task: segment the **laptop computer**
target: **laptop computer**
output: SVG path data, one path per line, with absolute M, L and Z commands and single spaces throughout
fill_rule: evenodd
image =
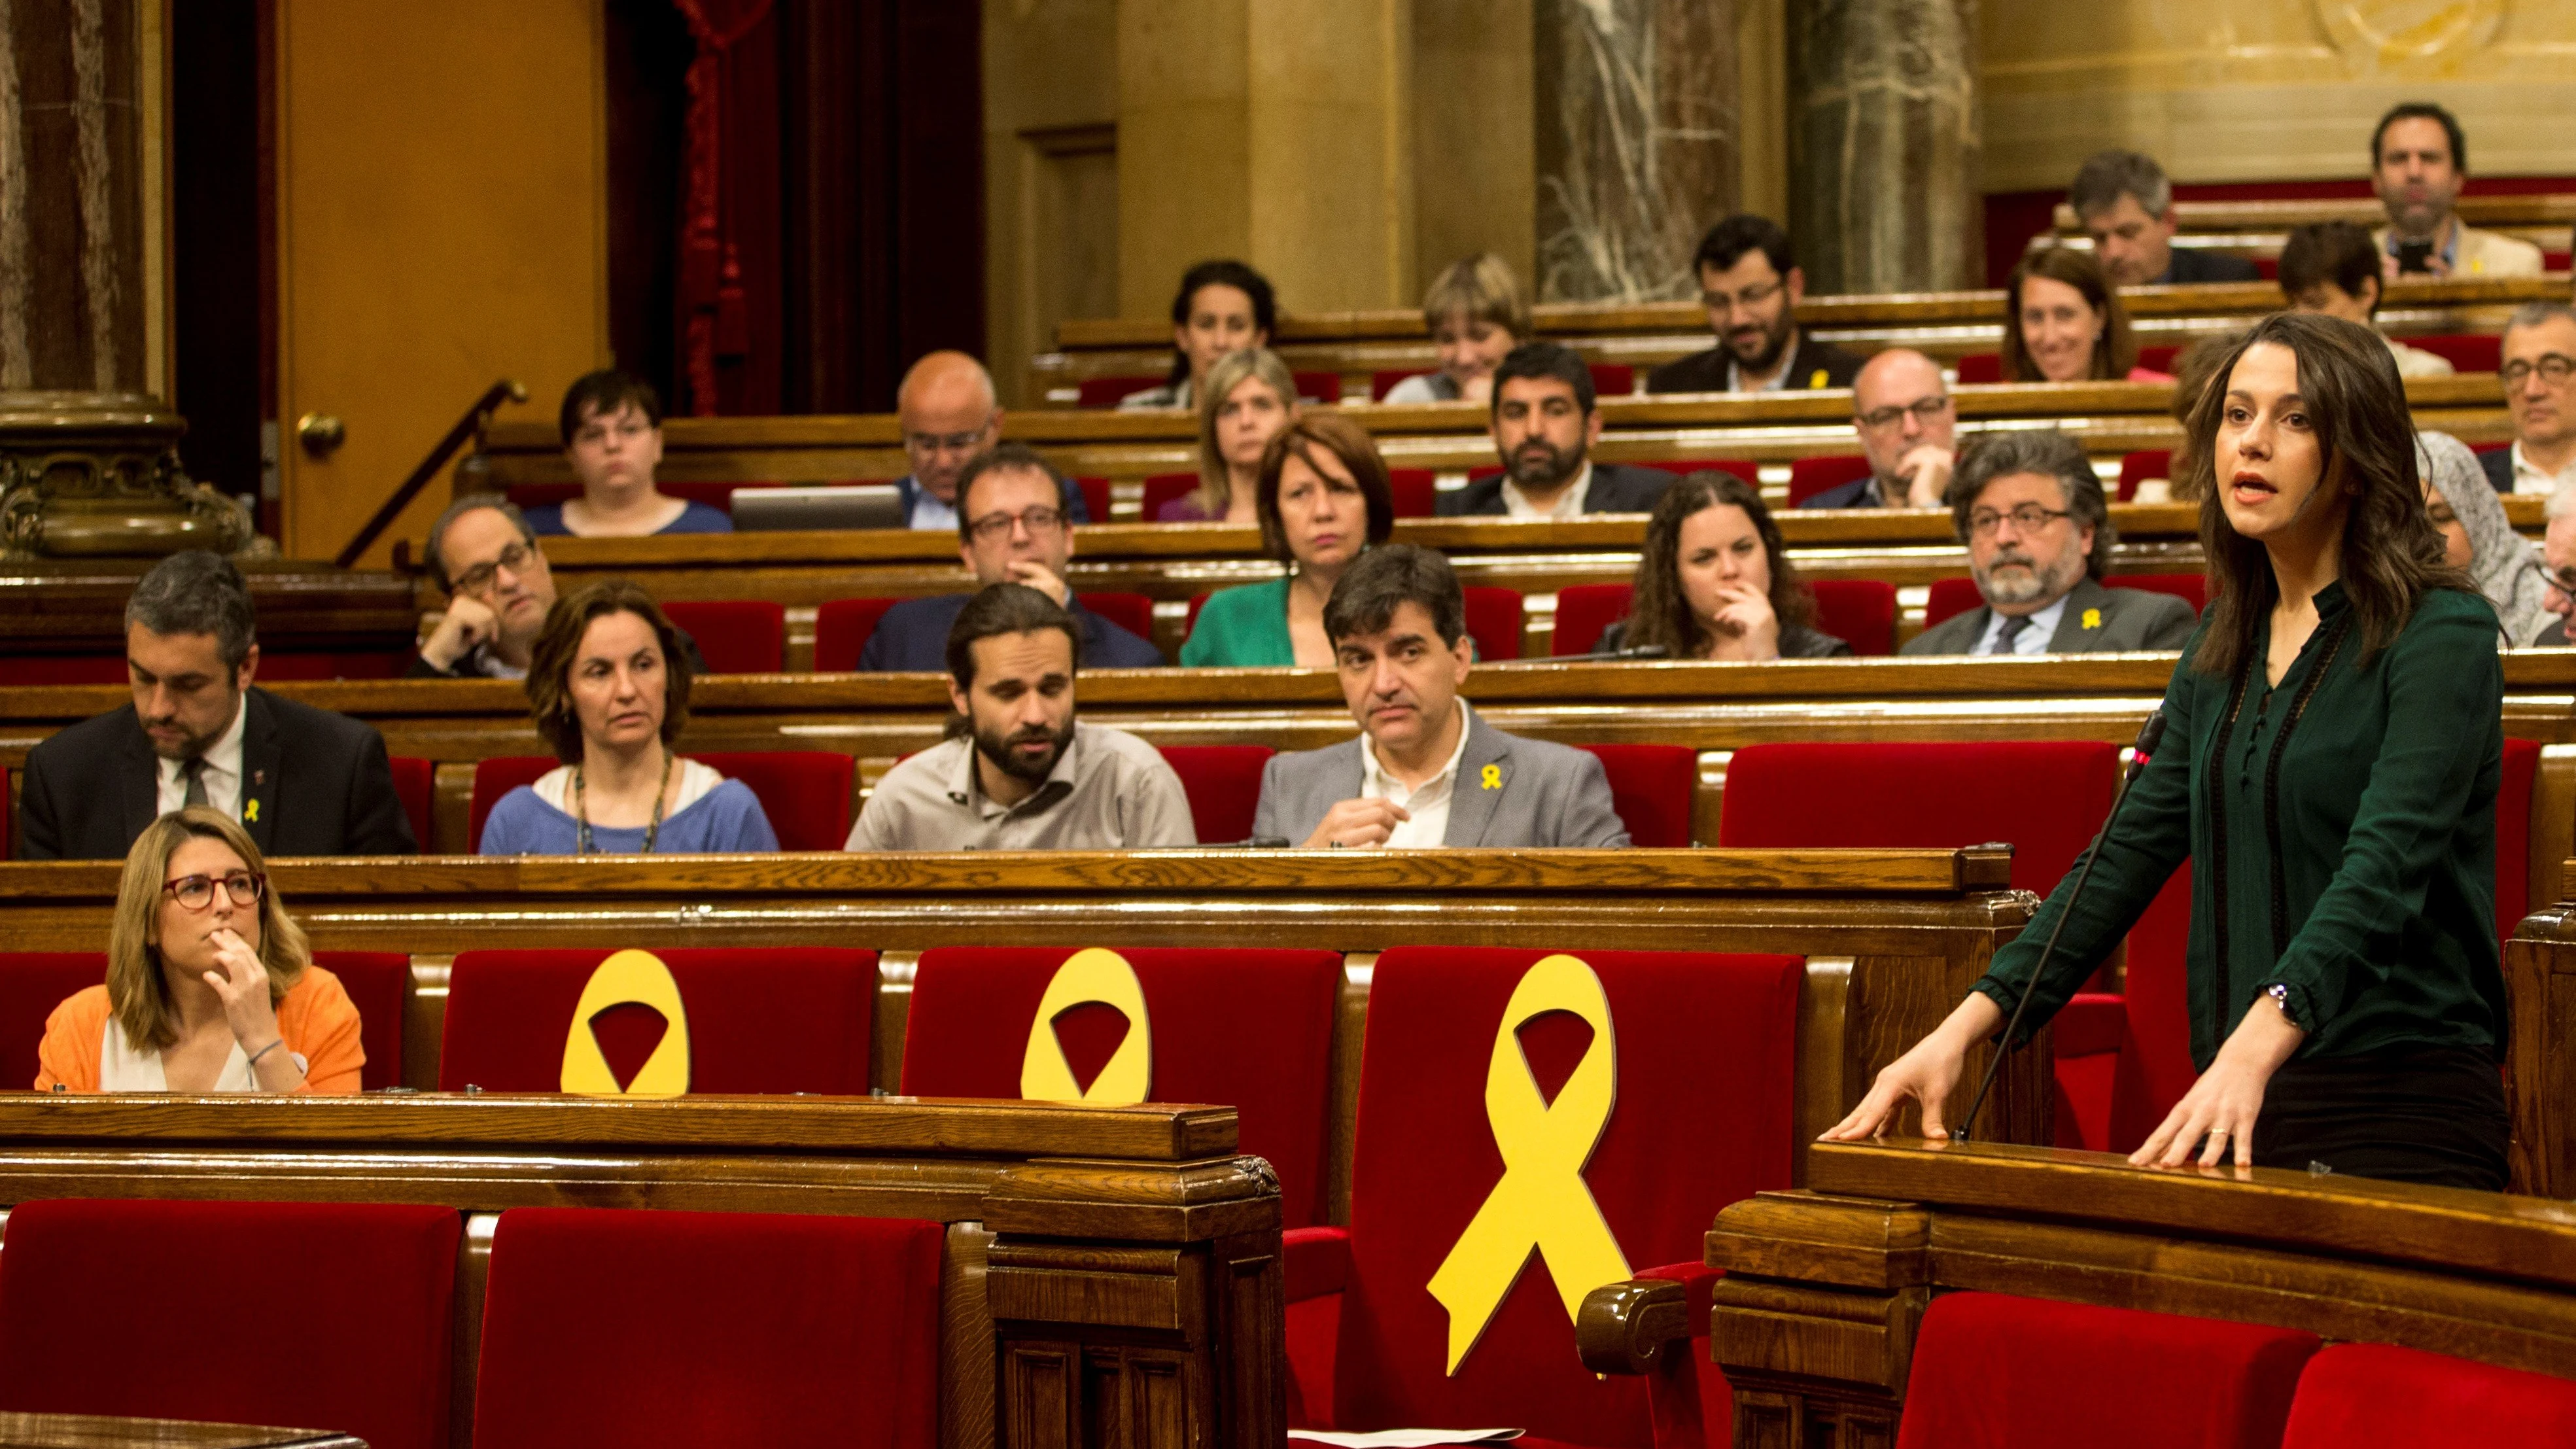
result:
M 904 528 L 907 522 L 898 489 L 891 484 L 748 488 L 734 490 L 731 496 L 731 514 L 736 531 L 824 531 Z

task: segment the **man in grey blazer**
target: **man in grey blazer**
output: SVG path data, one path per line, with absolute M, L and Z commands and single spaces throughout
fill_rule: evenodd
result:
M 1304 848 L 1425 847 L 1622 847 L 1631 843 L 1598 758 L 1567 746 L 1508 735 L 1483 722 L 1457 693 L 1472 667 L 1461 588 L 1445 557 L 1418 547 L 1394 544 L 1365 552 L 1337 581 L 1323 614 L 1345 697 L 1363 733 L 1353 742 L 1272 758 L 1265 767 L 1253 834 L 1283 838 Z
M 2100 585 L 2117 535 L 2100 481 L 2082 447 L 2059 430 L 1996 432 L 1982 439 L 1957 468 L 1946 495 L 1958 537 L 1969 546 L 1971 571 L 1985 604 L 1936 625 L 1903 647 L 1906 655 L 1976 655 L 2179 650 L 2197 623 L 2190 603 L 2172 595 Z

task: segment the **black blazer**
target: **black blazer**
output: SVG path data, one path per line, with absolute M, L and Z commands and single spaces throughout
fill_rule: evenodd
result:
M 1584 510 L 1587 514 L 1650 513 L 1677 476 L 1664 470 L 1594 462 Z M 1504 516 L 1508 511 L 1501 492 L 1504 475 L 1497 474 L 1469 483 L 1465 488 L 1440 494 L 1434 508 L 1439 516 Z
M 1852 387 L 1864 358 L 1820 341 L 1801 331 L 1797 349 L 1782 384 L 1782 390 L 1804 390 Z M 1722 347 L 1691 354 L 1654 370 L 1647 379 L 1646 390 L 1649 394 L 1727 391 L 1729 356 Z
M 2505 447 L 2477 454 L 2484 473 L 2497 493 L 2504 495 L 2513 494 L 2515 482 L 2511 447 Z
M 384 743 L 375 728 L 355 719 L 303 705 L 254 687 L 248 690 L 243 742 L 243 825 L 263 854 L 281 856 L 404 855 L 417 853 L 417 844 L 394 788 Z M 27 757 L 21 799 L 22 855 L 30 859 L 121 859 L 157 814 L 158 761 L 131 705 L 63 730 L 36 746 Z
M 2200 248 L 2175 246 L 2170 249 L 2168 270 L 2157 280 L 2156 285 L 2257 282 L 2262 279 L 2258 265 L 2250 258 Z
M 863 647 L 856 666 L 859 672 L 946 672 L 946 645 L 951 627 L 973 595 L 957 594 L 907 600 L 888 609 Z M 1070 611 L 1083 631 L 1081 666 L 1088 669 L 1165 667 L 1167 662 L 1157 646 L 1082 607 L 1077 597 Z

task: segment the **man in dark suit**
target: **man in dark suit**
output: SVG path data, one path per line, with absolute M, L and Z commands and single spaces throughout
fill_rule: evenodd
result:
M 1956 410 L 1938 365 L 1923 354 L 1905 347 L 1882 349 L 1866 363 L 1853 383 L 1854 427 L 1872 471 L 1868 476 L 1815 494 L 1797 505 L 1802 508 L 1843 509 L 1876 507 L 1927 508 L 1943 506 L 1956 463 Z
M 2117 538 L 2100 481 L 2082 447 L 2062 431 L 2051 430 L 1990 433 L 1969 451 L 1953 476 L 1948 498 L 1957 534 L 1969 547 L 1972 574 L 1985 603 L 1936 625 L 1903 647 L 1906 655 L 2033 655 L 2081 652 L 2178 650 L 2197 624 L 2190 603 L 2173 595 L 2103 587 L 2100 581 Z
M 1647 379 L 1647 393 L 1800 390 L 1850 387 L 1863 359 L 1800 334 L 1794 315 L 1804 293 L 1803 271 L 1794 263 L 1787 234 L 1774 222 L 1755 215 L 1736 215 L 1721 222 L 1704 237 L 1693 263 L 1709 321 L 1721 345 L 1656 368 Z
M 2137 152 L 2114 149 L 2098 153 L 2083 163 L 2070 189 L 2069 202 L 2115 287 L 2260 281 L 2260 270 L 2252 259 L 2193 247 L 2175 248 L 2171 243 L 2179 225 L 2169 180 L 2156 160 Z
M 239 571 L 217 554 L 193 551 L 172 556 L 146 574 L 128 601 L 125 625 L 134 704 L 63 730 L 29 752 L 22 794 L 23 855 L 33 859 L 117 859 L 154 818 L 185 805 L 206 805 L 238 818 L 264 854 L 288 856 L 413 854 L 418 849 L 393 785 L 383 739 L 365 723 L 283 699 L 251 686 L 258 660 L 251 598 Z
M 1081 658 L 1087 668 L 1157 668 L 1167 663 L 1156 645 L 1084 609 L 1064 579 L 1073 544 L 1061 476 L 1035 452 L 1022 444 L 1004 443 L 975 458 L 963 470 L 957 488 L 961 558 L 982 587 L 1009 581 L 1038 589 L 1067 610 L 1083 631 Z M 864 672 L 945 672 L 948 631 L 973 595 L 961 593 L 906 601 L 887 610 L 862 649 L 857 668 Z
M 1494 374 L 1488 425 L 1506 471 L 1438 496 L 1434 507 L 1441 516 L 1499 515 L 1520 518 L 1569 518 L 1587 514 L 1651 512 L 1674 476 L 1661 470 L 1591 462 L 1587 451 L 1599 440 L 1602 424 L 1590 371 L 1579 355 L 1560 344 L 1540 342 L 1522 345 L 1507 355 Z
M 536 641 L 558 597 L 549 564 L 522 512 L 501 494 L 473 494 L 450 505 L 432 525 L 425 546 L 426 572 L 447 598 L 446 608 L 433 619 L 424 616 L 424 638 L 404 677 L 410 679 L 525 678 Z M 694 678 L 709 672 L 692 634 L 673 628 Z

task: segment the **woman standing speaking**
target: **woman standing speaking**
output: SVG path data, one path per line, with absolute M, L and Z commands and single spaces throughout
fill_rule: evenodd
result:
M 2035 1031 L 2118 942 L 2185 858 L 2193 864 L 2188 993 L 2198 1080 L 2131 1160 L 2138 1164 L 2260 1164 L 2500 1191 L 2506 1183 L 2507 1118 L 2497 1069 L 2508 1017 L 2493 914 L 2494 818 L 2502 752 L 2498 622 L 2428 520 L 2403 388 L 2386 348 L 2368 330 L 2326 316 L 2274 315 L 2251 330 L 2189 417 L 2213 601 L 2168 685 L 2164 742 L 2117 811 L 2082 902 L 2068 920 L 2027 1018 Z M 1845 1141 L 1885 1131 L 1906 1098 L 1921 1103 L 1925 1137 L 1939 1137 L 1969 1046 L 2003 1027 L 2072 891 L 2073 871 L 1944 1023 L 1879 1075 L 1861 1106 L 1826 1136 Z

